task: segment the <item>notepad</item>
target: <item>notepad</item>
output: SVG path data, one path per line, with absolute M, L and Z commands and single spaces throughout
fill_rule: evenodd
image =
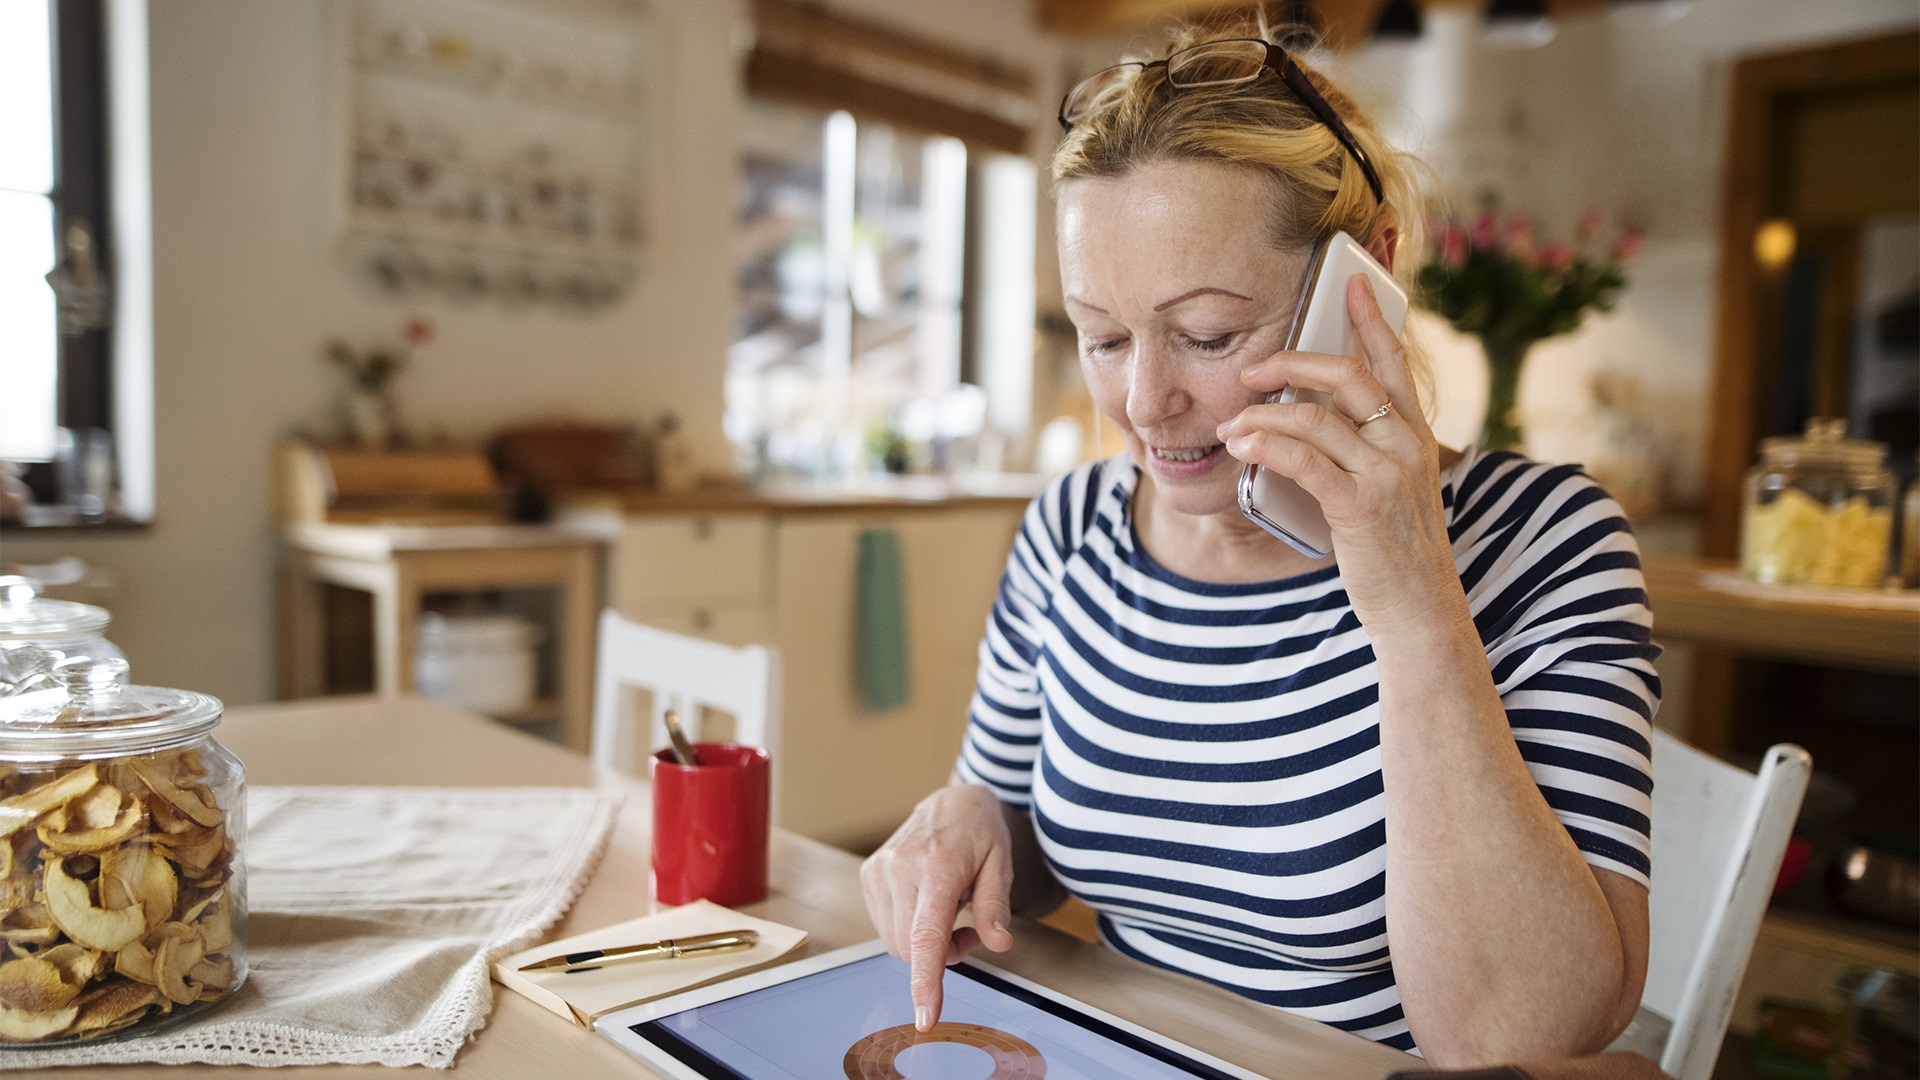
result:
M 647 916 L 537 946 L 494 962 L 492 979 L 587 1029 L 601 1015 L 774 964 L 793 955 L 808 940 L 805 931 L 739 913 L 706 901 L 698 901 Z M 558 955 L 738 929 L 758 931 L 759 941 L 749 950 L 696 958 L 652 960 L 610 964 L 591 971 L 568 972 L 558 971 L 521 972 L 518 967 Z

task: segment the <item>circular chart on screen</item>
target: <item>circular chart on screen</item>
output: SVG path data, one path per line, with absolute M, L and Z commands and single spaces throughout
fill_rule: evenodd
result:
M 942 1022 L 923 1033 L 910 1024 L 884 1029 L 861 1038 L 846 1053 L 843 1064 L 848 1080 L 907 1080 L 895 1063 L 902 1053 L 913 1047 L 934 1044 L 952 1044 L 976 1049 L 985 1053 L 994 1066 L 985 1080 L 1042 1080 L 1046 1070 L 1044 1058 L 1031 1044 L 1011 1034 L 984 1025 Z

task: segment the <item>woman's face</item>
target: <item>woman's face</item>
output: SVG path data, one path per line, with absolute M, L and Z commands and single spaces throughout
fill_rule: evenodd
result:
M 1150 165 L 1114 179 L 1074 179 L 1062 187 L 1057 218 L 1066 308 L 1078 331 L 1082 369 L 1095 403 L 1117 426 L 1165 507 L 1189 515 L 1236 512 L 1234 490 L 1240 468 L 1215 435 L 1216 428 L 1261 398 L 1240 380 L 1243 368 L 1278 351 L 1284 341 L 1307 254 L 1276 251 L 1266 237 L 1274 193 L 1270 182 L 1251 169 L 1212 162 L 1180 161 Z

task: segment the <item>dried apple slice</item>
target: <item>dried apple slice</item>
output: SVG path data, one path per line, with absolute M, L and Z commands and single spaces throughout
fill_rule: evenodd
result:
M 101 905 L 107 909 L 122 909 L 140 905 L 146 912 L 145 929 L 154 929 L 171 918 L 178 896 L 178 882 L 172 867 L 164 857 L 146 845 L 128 845 L 102 853 L 99 885 Z
M 37 830 L 37 834 L 46 847 L 57 852 L 73 854 L 101 852 L 126 842 L 142 827 L 146 810 L 136 797 L 105 826 L 76 829 L 61 819 L 62 810 L 56 810 L 45 817 Z
M 79 992 L 79 987 L 68 983 L 59 967 L 40 958 L 30 958 L 0 963 L 0 1007 L 27 1013 L 43 1013 L 65 1008 Z
M 79 827 L 87 829 L 103 828 L 114 824 L 120 812 L 124 797 L 119 789 L 107 784 L 98 784 L 83 796 L 73 800 L 64 808 L 70 821 L 77 822 Z
M 230 957 L 215 957 L 209 956 L 193 966 L 187 977 L 193 982 L 200 985 L 204 991 L 224 991 L 231 988 L 235 973 L 235 965 Z
M 34 901 L 19 906 L 0 920 L 0 939 L 19 944 L 50 944 L 57 939 L 59 931 L 52 921 L 51 914 L 43 902 Z
M 217 825 L 212 827 L 190 826 L 189 831 L 175 835 L 157 834 L 152 837 L 153 846 L 164 853 L 184 871 L 203 873 L 210 868 L 222 853 L 225 845 L 225 828 Z
M 20 1042 L 40 1041 L 61 1034 L 71 1027 L 78 1015 L 78 1007 L 70 1006 L 59 1010 L 43 1012 L 23 1011 L 0 1006 L 0 1040 Z
M 138 937 L 147 928 L 145 908 L 138 903 L 121 909 L 106 909 L 94 906 L 86 882 L 69 876 L 62 858 L 52 858 L 45 861 L 45 877 L 49 908 L 54 922 L 72 940 L 83 945 L 109 952 L 117 952 Z
M 113 970 L 120 975 L 139 983 L 151 986 L 156 982 L 153 951 L 143 941 L 134 941 L 121 949 L 115 957 Z
M 188 973 L 204 959 L 206 951 L 204 941 L 197 930 L 180 924 L 169 924 L 168 929 L 177 927 L 187 932 L 167 935 L 154 951 L 154 971 L 156 984 L 166 998 L 175 1004 L 190 1004 L 198 1000 L 200 989 L 197 985 L 190 985 L 187 980 Z
M 42 814 L 86 793 L 97 783 L 97 766 L 90 763 L 57 779 L 0 801 L 0 837 L 7 837 L 30 824 Z
M 135 759 L 129 765 L 154 794 L 165 800 L 198 824 L 208 827 L 216 826 L 224 822 L 224 813 L 210 802 L 210 792 L 203 785 L 193 784 L 190 789 L 178 785 L 153 761 Z
M 105 969 L 104 953 L 69 942 L 50 948 L 39 954 L 38 958 L 51 964 L 60 970 L 64 981 L 78 991 Z
M 206 943 L 206 951 L 210 954 L 226 953 L 232 948 L 234 941 L 230 906 L 222 895 L 220 900 L 208 909 L 197 925 Z
M 145 1009 L 155 1003 L 158 994 L 154 987 L 128 982 L 115 982 L 87 993 L 74 1001 L 79 1011 L 70 1033 L 82 1037 L 98 1036 L 116 1031 L 138 1020 Z

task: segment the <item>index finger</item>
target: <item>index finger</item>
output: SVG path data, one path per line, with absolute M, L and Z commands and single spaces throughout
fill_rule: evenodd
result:
M 920 1031 L 929 1030 L 938 1020 L 943 1001 L 943 977 L 953 935 L 953 926 L 959 907 L 959 898 L 949 890 L 936 887 L 921 889 L 918 896 L 907 943 L 910 968 L 910 990 L 915 1009 L 915 1026 Z

